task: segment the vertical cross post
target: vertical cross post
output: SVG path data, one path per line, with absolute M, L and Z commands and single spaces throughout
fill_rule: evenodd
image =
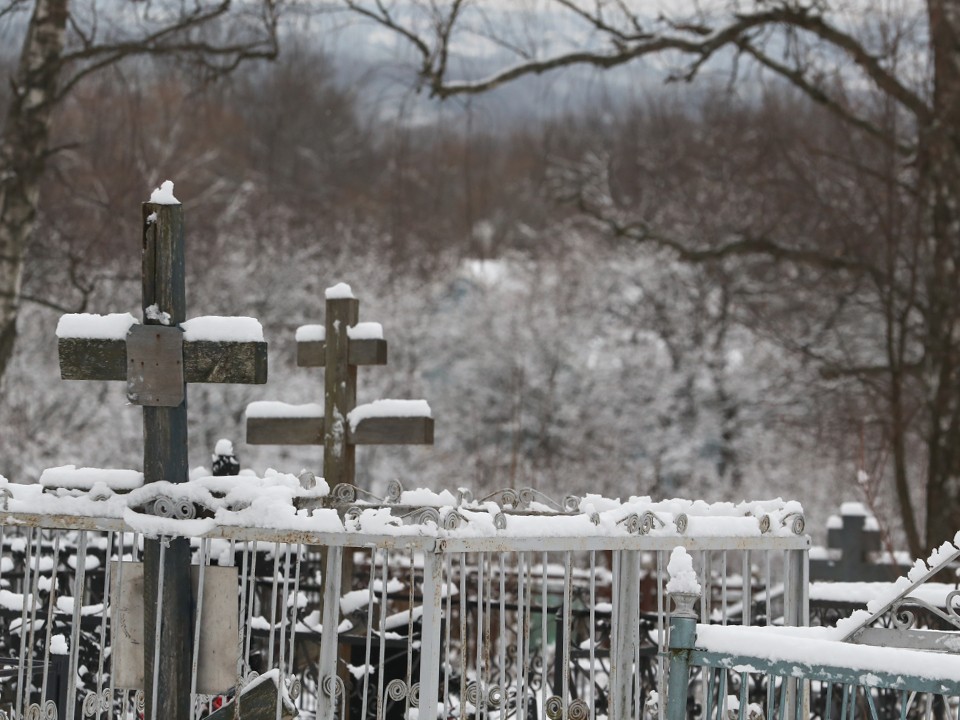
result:
M 150 720 L 188 720 L 190 716 L 190 688 L 192 621 L 191 602 L 190 551 L 188 539 L 175 537 L 164 549 L 162 565 L 160 540 L 145 541 L 144 555 L 145 719 Z M 186 319 L 184 264 L 184 226 L 182 205 L 143 203 L 142 269 L 144 325 L 182 332 L 176 327 Z M 175 407 L 143 406 L 144 478 L 146 483 L 164 481 L 179 483 L 188 481 L 186 385 L 181 371 L 178 381 L 182 386 L 183 401 Z M 172 328 L 165 327 L 160 318 L 164 319 Z M 157 635 L 156 625 L 159 620 L 161 629 Z
M 347 417 L 356 404 L 357 365 L 350 365 L 348 329 L 357 324 L 359 315 L 359 301 L 352 297 L 340 297 L 338 293 L 333 293 L 334 297 L 327 298 L 325 324 L 326 337 L 325 350 L 325 387 L 324 424 L 329 430 L 324 433 L 324 476 L 331 488 L 341 483 L 353 484 L 355 476 L 355 445 L 347 442 Z
M 167 182 L 142 207 L 142 325 L 130 315 L 64 315 L 57 328 L 61 378 L 72 380 L 126 380 L 128 401 L 143 408 L 144 483 L 184 483 L 188 481 L 188 457 L 186 384 L 192 382 L 217 383 L 266 383 L 267 349 L 259 323 L 251 318 L 196 318 L 186 322 L 184 223 L 183 208 L 172 194 L 172 183 Z M 191 681 L 194 623 L 189 541 L 183 538 L 144 542 L 144 602 L 143 683 L 146 720 L 189 720 L 191 713 Z M 135 668 L 130 678 L 141 677 Z

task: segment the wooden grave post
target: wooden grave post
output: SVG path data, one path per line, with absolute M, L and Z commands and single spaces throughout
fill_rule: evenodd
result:
M 381 401 L 381 405 L 356 406 L 357 367 L 361 365 L 385 365 L 387 361 L 387 344 L 378 323 L 359 323 L 359 302 L 346 284 L 341 283 L 325 290 L 326 313 L 324 326 L 310 325 L 299 328 L 297 334 L 297 364 L 301 367 L 321 367 L 325 369 L 324 404 L 293 405 L 269 402 L 253 403 L 247 408 L 247 442 L 251 444 L 306 445 L 324 445 L 323 474 L 331 489 L 341 484 L 355 486 L 355 449 L 357 445 L 390 444 L 433 444 L 434 422 L 425 401 Z M 351 590 L 353 575 L 352 553 L 345 550 L 340 565 L 340 590 L 344 592 Z M 339 653 L 338 675 L 345 684 L 351 681 L 346 668 L 351 659 L 349 645 L 342 644 Z
M 378 323 L 359 323 L 359 302 L 345 283 L 326 289 L 326 324 L 302 326 L 297 332 L 297 364 L 301 367 L 325 367 L 324 404 L 291 405 L 271 402 L 251 403 L 247 409 L 247 443 L 254 444 L 296 445 L 324 445 L 323 474 L 331 488 L 343 483 L 355 486 L 355 449 L 357 445 L 396 444 L 433 444 L 434 422 L 425 401 L 387 401 L 356 407 L 357 369 L 359 365 L 385 365 L 387 361 L 387 344 Z
M 188 482 L 188 454 L 186 384 L 193 382 L 265 384 L 267 373 L 267 348 L 262 339 L 210 340 L 217 332 L 200 332 L 198 339 L 185 339 L 181 325 L 186 319 L 184 268 L 184 226 L 182 206 L 172 197 L 172 182 L 165 203 L 149 202 L 143 204 L 142 285 L 143 324 L 131 324 L 124 338 L 110 332 L 96 333 L 96 322 L 62 322 L 58 330 L 61 377 L 70 380 L 126 380 L 130 403 L 143 406 L 144 482 Z M 146 720 L 189 720 L 191 713 L 191 672 L 193 621 L 189 539 L 176 537 L 163 545 L 157 540 L 146 541 L 144 555 L 144 632 L 145 716 Z M 160 585 L 163 594 L 159 634 L 155 625 Z M 153 683 L 155 660 L 158 664 L 157 683 Z M 71 326 L 82 328 L 82 332 L 70 333 Z M 247 319 L 247 327 L 257 322 Z

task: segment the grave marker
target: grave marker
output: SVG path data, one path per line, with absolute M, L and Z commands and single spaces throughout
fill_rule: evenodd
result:
M 428 404 L 421 400 L 387 400 L 356 406 L 357 368 L 362 365 L 384 365 L 387 361 L 387 344 L 378 323 L 359 323 L 359 303 L 347 285 L 342 283 L 326 290 L 326 314 L 324 326 L 310 325 L 299 328 L 297 334 L 297 364 L 302 367 L 323 367 L 325 371 L 325 401 L 323 405 L 312 403 L 302 405 L 268 402 L 251 403 L 247 409 L 247 442 L 251 444 L 304 445 L 324 445 L 324 477 L 331 487 L 343 483 L 355 485 L 355 449 L 357 445 L 390 444 L 433 444 L 434 424 Z
M 906 569 L 903 564 L 895 562 L 896 558 L 888 558 L 889 562 L 883 563 L 873 562 L 871 556 L 882 551 L 881 533 L 875 519 L 858 503 L 843 503 L 839 516 L 831 516 L 828 521 L 827 548 L 812 548 L 810 556 L 810 580 L 815 581 L 856 582 L 890 582 Z
M 197 319 L 186 323 L 183 208 L 172 194 L 172 183 L 166 183 L 143 205 L 142 282 L 143 325 L 136 324 L 132 316 L 64 316 L 58 326 L 60 366 L 62 379 L 93 380 L 126 380 L 129 402 L 143 406 L 144 483 L 163 481 L 182 483 L 188 481 L 186 384 L 197 382 L 266 383 L 267 355 L 259 323 L 248 318 Z M 189 540 L 178 537 L 162 544 L 156 539 L 144 543 L 144 619 L 145 719 L 186 720 L 191 717 L 191 669 L 193 626 Z

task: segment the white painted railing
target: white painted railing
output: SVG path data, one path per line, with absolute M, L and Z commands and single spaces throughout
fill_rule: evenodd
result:
M 136 659 L 137 646 L 122 642 L 145 611 L 134 595 L 143 537 L 190 537 L 196 574 L 191 683 L 196 719 L 236 699 L 244 716 L 282 718 L 297 712 L 319 718 L 384 719 L 417 715 L 489 718 L 641 718 L 649 690 L 662 691 L 666 603 L 663 581 L 669 551 L 681 544 L 692 553 L 704 588 L 700 616 L 725 624 L 805 623 L 808 540 L 798 504 L 779 502 L 710 505 L 678 501 L 655 503 L 644 497 L 622 502 L 587 496 L 554 503 L 532 491 L 506 491 L 476 501 L 467 493 L 405 492 L 394 486 L 385 498 L 357 497 L 351 487 L 327 491 L 322 481 L 277 474 L 266 478 L 212 478 L 173 487 L 163 483 L 126 493 L 99 486 L 83 493 L 0 486 L 0 655 L 17 661 L 17 675 L 2 684 L 0 711 L 10 717 L 133 717 L 144 707 L 142 669 L 155 664 Z M 67 686 L 56 695 L 58 653 L 65 653 Z M 270 677 L 254 684 L 257 672 Z

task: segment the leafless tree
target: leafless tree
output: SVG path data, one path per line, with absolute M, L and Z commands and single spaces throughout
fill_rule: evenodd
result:
M 5 34 L 22 34 L 20 58 L 8 80 L 11 90 L 0 130 L 0 377 L 1 381 L 15 344 L 26 253 L 37 218 L 41 183 L 50 157 L 59 150 L 51 134 L 52 120 L 65 99 L 85 78 L 124 61 L 151 56 L 192 63 L 203 72 L 213 76 L 229 72 L 244 60 L 276 56 L 278 12 L 276 0 L 200 0 L 187 4 L 159 2 L 105 4 L 94 0 L 4 0 L 0 5 L 0 23 Z
M 861 200 L 875 209 L 875 236 L 790 232 L 784 228 L 730 225 L 709 238 L 671 233 L 672 228 L 648 224 L 617 202 L 583 203 L 585 210 L 621 237 L 671 250 L 681 260 L 698 263 L 761 258 L 801 270 L 804 283 L 812 274 L 844 290 L 832 295 L 836 303 L 859 302 L 866 287 L 876 322 L 861 331 L 876 340 L 874 353 L 855 352 L 859 337 L 849 337 L 844 351 L 822 358 L 826 376 L 854 379 L 883 399 L 883 433 L 890 451 L 893 482 L 909 547 L 916 554 L 949 538 L 957 531 L 955 509 L 960 503 L 960 172 L 960 11 L 950 0 L 929 0 L 916 6 L 906 3 L 853 5 L 829 0 L 755 0 L 693 4 L 653 16 L 627 0 L 547 0 L 543 4 L 568 32 L 554 33 L 555 42 L 539 36 L 525 13 L 506 11 L 502 5 L 449 0 L 410 5 L 374 0 L 342 0 L 350 10 L 406 38 L 416 58 L 422 87 L 438 98 L 484 93 L 518 79 L 576 66 L 610 69 L 656 56 L 671 81 L 692 81 L 707 68 L 730 67 L 734 84 L 743 77 L 778 79 L 848 127 L 853 144 L 869 149 L 870 157 L 839 151 L 860 168 L 857 182 L 869 177 Z M 482 40 L 510 56 L 492 69 L 488 61 L 479 71 L 464 60 L 458 49 Z M 914 435 L 921 436 L 919 459 L 911 448 Z

